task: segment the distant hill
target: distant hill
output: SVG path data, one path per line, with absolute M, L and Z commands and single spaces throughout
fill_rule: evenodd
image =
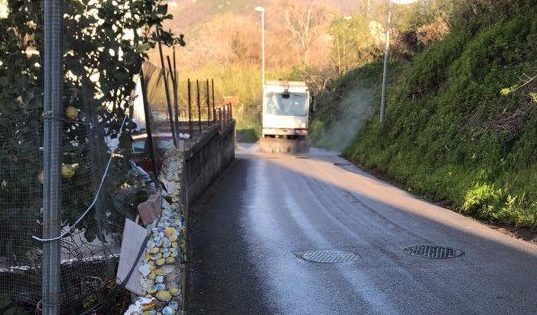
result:
M 289 5 L 293 3 L 306 6 L 310 2 L 316 10 L 322 10 L 327 17 L 319 28 L 315 43 L 312 43 L 312 50 L 318 55 L 313 58 L 314 65 L 326 64 L 331 46 L 330 39 L 327 35 L 327 26 L 333 17 L 350 14 L 354 11 L 360 9 L 363 3 L 380 0 L 314 0 L 310 1 L 290 0 L 264 0 L 259 1 L 243 0 L 177 0 L 174 5 L 169 7 L 169 12 L 174 15 L 173 21 L 168 23 L 165 27 L 170 28 L 176 33 L 185 34 L 187 45 L 181 61 L 181 66 L 186 69 L 199 67 L 209 63 L 232 63 L 239 59 L 244 63 L 251 63 L 258 62 L 259 54 L 259 18 L 254 9 L 257 5 L 266 7 L 267 51 L 267 63 L 274 67 L 290 66 L 301 63 L 297 52 L 291 49 L 293 39 L 285 28 L 285 13 Z M 153 54 L 153 60 L 157 54 Z
M 268 8 L 275 5 L 283 5 L 289 1 L 273 0 L 263 0 L 259 1 L 245 0 L 177 0 L 175 6 L 170 6 L 170 13 L 174 14 L 175 20 L 173 24 L 180 28 L 185 28 L 194 27 L 199 24 L 208 21 L 215 15 L 227 12 L 232 12 L 239 15 L 248 14 L 257 6 L 264 6 Z M 367 0 L 362 1 L 352 0 L 316 0 L 312 2 L 316 5 L 321 5 L 329 7 L 344 15 L 349 14 L 363 6 L 362 2 L 367 2 Z M 306 4 L 309 1 L 301 1 Z

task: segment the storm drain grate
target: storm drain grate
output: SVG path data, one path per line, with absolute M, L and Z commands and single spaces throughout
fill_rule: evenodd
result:
M 336 166 L 348 166 L 352 165 L 349 163 L 337 162 L 333 164 Z
M 357 255 L 351 252 L 342 251 L 338 250 L 309 250 L 305 251 L 296 253 L 297 256 L 305 260 L 310 262 L 321 263 L 341 263 L 353 261 L 359 257 Z
M 460 256 L 464 254 L 464 252 L 448 247 L 438 246 L 424 245 L 415 246 L 406 248 L 404 250 L 408 255 L 423 257 L 431 259 L 440 259 L 455 258 Z
M 309 159 L 309 156 L 296 156 L 297 159 Z

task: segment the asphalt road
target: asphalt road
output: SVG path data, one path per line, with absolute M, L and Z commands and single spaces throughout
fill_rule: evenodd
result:
M 537 314 L 537 246 L 509 237 L 473 220 L 418 199 L 349 165 L 343 160 L 326 151 L 314 150 L 308 159 L 285 156 L 264 156 L 240 149 L 238 158 L 196 207 L 192 216 L 191 254 L 189 272 L 190 314 Z M 297 252 L 316 250 L 340 250 L 354 253 L 359 257 L 354 261 L 335 264 L 312 263 L 298 257 Z M 432 245 L 447 246 L 465 252 L 460 258 L 434 259 L 411 256 L 403 249 L 417 245 Z

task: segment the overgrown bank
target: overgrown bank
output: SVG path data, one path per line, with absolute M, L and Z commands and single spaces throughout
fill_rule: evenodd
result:
M 533 18 L 537 12 L 535 5 L 523 0 L 502 6 L 481 7 L 478 15 L 457 20 L 448 36 L 418 55 L 409 63 L 398 67 L 388 98 L 387 121 L 382 127 L 376 119 L 370 119 L 344 153 L 348 158 L 365 166 L 379 171 L 409 187 L 412 191 L 437 201 L 443 201 L 461 212 L 493 222 L 537 228 L 537 117 L 535 109 L 535 82 L 530 78 L 535 77 L 537 45 L 537 21 Z

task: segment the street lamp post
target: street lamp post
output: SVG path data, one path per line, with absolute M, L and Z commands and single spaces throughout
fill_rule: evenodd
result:
M 392 3 L 399 4 L 409 4 L 414 2 L 418 0 L 388 0 L 388 10 L 386 31 L 385 40 L 384 61 L 383 76 L 381 97 L 380 118 L 381 125 L 385 119 L 385 111 L 387 92 L 388 71 L 388 67 L 390 44 L 391 18 L 392 18 Z
M 262 57 L 261 55 L 262 63 L 261 79 L 262 87 L 262 100 L 264 96 L 265 78 L 265 8 L 263 7 L 257 7 L 256 6 L 255 11 L 261 13 L 261 42 L 262 40 L 261 47 L 262 45 L 261 49 Z

